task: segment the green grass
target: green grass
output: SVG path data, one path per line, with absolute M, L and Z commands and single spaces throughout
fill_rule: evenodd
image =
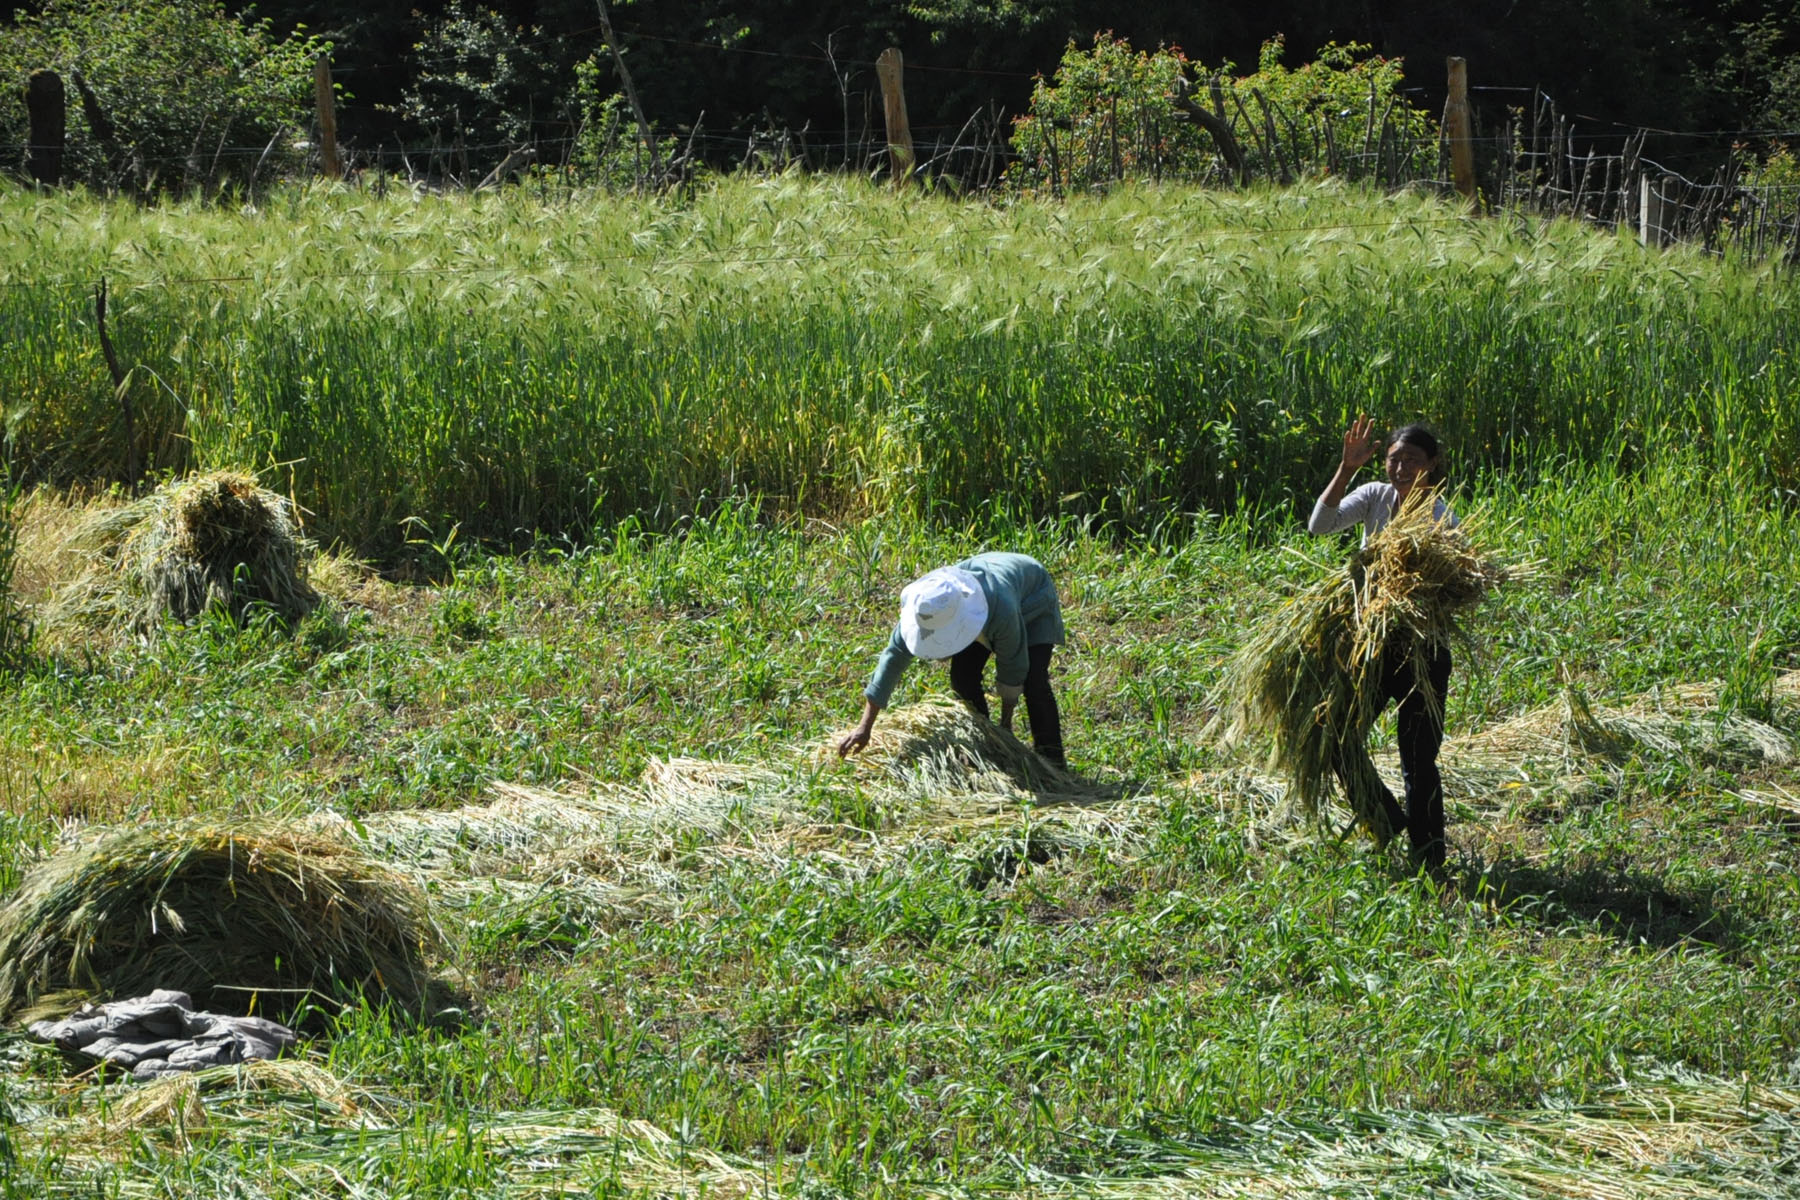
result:
M 734 1194 L 1169 1196 L 1215 1184 L 1345 1195 L 1684 1194 L 1778 1195 L 1800 1112 L 1800 857 L 1794 820 L 1800 768 L 1734 751 L 1724 736 L 1753 718 L 1800 738 L 1800 711 L 1774 681 L 1800 665 L 1800 523 L 1791 278 L 1556 225 L 1470 220 L 1426 201 L 1318 189 L 1225 196 L 1134 188 L 1062 205 L 972 206 L 824 181 L 731 181 L 678 202 L 510 192 L 459 197 L 287 191 L 257 214 L 196 206 L 138 209 L 65 196 L 0 195 L 0 378 L 14 462 L 37 479 L 94 483 L 122 460 L 88 292 L 101 273 L 157 466 L 250 466 L 309 511 L 309 534 L 379 556 L 408 580 L 332 582 L 333 604 L 293 626 L 208 619 L 130 643 L 49 630 L 0 704 L 0 894 L 69 828 L 171 817 L 340 814 L 364 825 L 484 802 L 497 781 L 610 795 L 640 822 L 604 846 L 581 841 L 570 801 L 561 875 L 491 883 L 433 876 L 467 1019 L 423 1028 L 355 1006 L 307 1044 L 304 1075 L 216 1076 L 165 1094 L 93 1079 L 12 1035 L 0 1035 L 0 1196 Z M 1600 705 L 1660 694 L 1676 709 L 1670 742 L 1482 761 L 1452 793 L 1450 872 L 1422 879 L 1358 841 L 1296 836 L 1200 737 L 1222 666 L 1261 613 L 1345 550 L 1298 532 L 1350 413 L 1439 423 L 1463 488 L 1454 499 L 1506 556 L 1542 564 L 1480 617 L 1481 654 L 1460 656 L 1447 707 L 1453 744 L 1578 694 Z M 1073 639 L 1053 663 L 1075 769 L 1124 798 L 1095 813 L 964 800 L 954 818 L 808 753 L 850 722 L 906 580 L 983 547 L 1034 553 L 1058 578 Z M 659 825 L 639 773 L 676 756 L 774 770 L 781 807 L 746 792 L 711 820 Z M 22 503 L 15 580 L 32 606 L 52 580 L 36 528 L 63 521 L 41 495 Z M 946 696 L 942 671 L 914 668 L 900 701 Z M 1706 679 L 1717 704 L 1684 709 L 1674 686 Z
M 745 806 L 729 831 L 672 830 L 648 865 L 664 889 L 651 910 L 589 908 L 561 897 L 459 901 L 453 962 L 478 1008 L 463 1028 L 421 1029 L 353 1009 L 308 1054 L 380 1116 L 356 1133 L 319 1101 L 204 1091 L 211 1132 L 178 1135 L 167 1117 L 106 1136 L 102 1120 L 131 1090 L 79 1084 L 49 1055 L 0 1040 L 0 1087 L 13 1111 L 13 1196 L 254 1191 L 280 1197 L 402 1190 L 419 1196 L 534 1195 L 565 1184 L 605 1194 L 700 1194 L 702 1175 L 798 1194 L 1165 1194 L 1179 1171 L 1264 1181 L 1306 1169 L 1320 1194 L 1428 1194 L 1455 1181 L 1470 1195 L 1547 1195 L 1553 1179 L 1611 1180 L 1639 1195 L 1674 1194 L 1683 1171 L 1723 1194 L 1760 1195 L 1788 1185 L 1762 1166 L 1791 1151 L 1800 1038 L 1800 876 L 1793 824 L 1749 794 L 1800 791 L 1796 768 L 1720 758 L 1697 739 L 1666 751 L 1644 747 L 1565 789 L 1556 763 L 1520 761 L 1493 792 L 1451 804 L 1452 869 L 1442 882 L 1413 877 L 1363 844 L 1251 835 L 1259 811 L 1204 772 L 1220 765 L 1195 739 L 1223 660 L 1278 592 L 1342 549 L 1298 534 L 1300 514 L 1196 521 L 1138 541 L 996 514 L 971 529 L 933 531 L 898 517 L 843 525 L 760 524 L 731 504 L 669 536 L 624 526 L 609 538 L 509 557 L 445 545 L 437 585 L 384 585 L 294 631 L 200 623 L 145 646 L 40 656 L 0 716 L 0 888 L 70 819 L 130 822 L 154 814 L 391 810 L 476 803 L 489 781 L 628 784 L 651 758 L 684 755 L 793 770 L 791 753 L 848 724 L 905 580 L 982 544 L 1023 548 L 1052 566 L 1075 640 L 1054 661 L 1073 761 L 1082 773 L 1157 796 L 1121 812 L 1127 834 L 1070 839 L 1050 809 L 919 831 L 836 770 L 796 784 L 799 801 L 840 833 L 813 853 Z M 1453 739 L 1552 701 L 1569 684 L 1602 702 L 1687 680 L 1720 679 L 1726 707 L 1800 735 L 1800 713 L 1769 684 L 1800 664 L 1800 517 L 1776 496 L 1660 469 L 1636 480 L 1576 467 L 1523 487 L 1490 478 L 1460 498 L 1509 554 L 1542 560 L 1539 581 L 1507 591 L 1479 622 L 1487 653 L 1457 666 L 1449 710 Z M 1729 1108 L 1704 1152 L 1681 1141 L 1672 1071 Z M 1568 1105 L 1644 1144 L 1642 1161 L 1581 1148 Z M 946 694 L 942 671 L 914 668 L 900 699 Z M 668 1132 L 660 1151 L 620 1133 L 613 1116 Z M 47 1137 L 57 1119 L 89 1132 L 94 1144 Z
M 386 556 L 425 526 L 515 544 L 558 533 L 586 542 L 599 524 L 630 515 L 663 530 L 745 493 L 784 515 L 904 514 L 960 522 L 999 502 L 1030 518 L 1075 516 L 1149 533 L 1181 513 L 1285 506 L 1310 494 L 1348 417 L 1366 409 L 1387 423 L 1423 416 L 1451 431 L 1456 471 L 1542 477 L 1571 466 L 1632 470 L 1669 457 L 1768 489 L 1800 486 L 1794 357 L 1798 291 L 1780 268 L 1741 269 L 1688 251 L 1661 253 L 1573 224 L 1471 219 L 1435 202 L 1330 187 L 1225 195 L 1126 187 L 1107 197 L 984 206 L 830 180 L 727 180 L 687 198 L 655 200 L 519 189 L 466 197 L 289 190 L 255 213 L 194 205 L 145 208 L 15 192 L 0 195 L 0 220 L 17 232 L 0 251 L 0 386 L 19 459 L 35 479 L 111 478 L 123 460 L 113 394 L 92 327 L 92 286 L 104 275 L 113 289 L 111 320 L 155 466 L 253 466 L 310 510 L 313 535 Z

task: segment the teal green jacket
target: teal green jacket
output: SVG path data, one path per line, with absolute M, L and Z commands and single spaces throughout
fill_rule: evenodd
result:
M 1058 595 L 1048 571 L 1032 557 L 1016 553 L 994 552 L 977 555 L 953 565 L 977 577 L 988 603 L 988 617 L 979 639 L 989 647 L 995 659 L 997 684 L 1003 697 L 1018 694 L 1029 668 L 1029 646 L 1042 644 L 1059 645 L 1066 639 Z M 915 657 L 906 646 L 897 622 L 863 695 L 879 708 L 886 708 L 904 669 Z

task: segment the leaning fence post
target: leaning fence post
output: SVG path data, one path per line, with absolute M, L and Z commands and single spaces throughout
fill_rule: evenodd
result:
M 633 80 L 622 54 L 610 20 L 610 12 L 605 0 L 595 0 L 603 37 L 620 77 L 621 84 L 638 125 L 640 145 L 634 152 L 634 159 L 641 160 L 642 153 L 648 153 L 650 162 L 650 179 L 660 181 L 662 173 L 659 157 L 659 150 L 654 132 L 639 101 Z M 641 168 L 635 170 L 636 186 L 642 186 L 646 177 Z
M 66 141 L 66 93 L 61 77 L 51 70 L 35 70 L 30 74 L 26 92 L 28 127 L 27 170 L 32 179 L 41 184 L 52 187 L 60 185 Z
M 903 87 L 903 61 L 901 51 L 894 46 L 882 51 L 877 60 L 878 75 L 883 95 L 891 173 L 896 187 L 904 186 L 912 171 L 916 158 L 911 136 Z
M 107 280 L 102 275 L 95 293 L 96 327 L 104 359 L 114 384 L 115 400 L 121 411 L 125 454 L 125 484 L 134 490 L 142 474 L 136 426 L 136 415 L 129 388 L 131 375 L 121 367 L 106 325 L 108 293 Z
M 342 167 L 338 149 L 333 90 L 329 57 L 321 52 L 316 56 L 314 69 L 317 116 L 319 128 L 322 172 L 326 179 L 336 180 L 342 177 Z
M 1468 101 L 1466 59 L 1453 56 L 1447 59 L 1448 75 L 1448 91 L 1444 113 L 1443 128 L 1449 143 L 1452 179 L 1456 189 L 1472 206 L 1478 203 L 1474 170 L 1470 113 Z

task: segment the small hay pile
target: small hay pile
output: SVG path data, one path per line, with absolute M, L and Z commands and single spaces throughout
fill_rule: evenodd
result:
M 1289 781 L 1289 803 L 1316 821 L 1324 814 L 1335 774 L 1341 767 L 1350 808 L 1381 845 L 1396 834 L 1380 800 L 1384 786 L 1367 749 L 1367 734 L 1384 705 L 1380 687 L 1384 656 L 1391 647 L 1413 650 L 1464 638 L 1457 622 L 1510 574 L 1507 568 L 1477 547 L 1464 529 L 1451 529 L 1434 519 L 1430 504 L 1414 503 L 1407 506 L 1352 559 L 1348 570 L 1336 570 L 1298 593 L 1253 632 L 1229 665 L 1215 701 L 1219 711 L 1208 731 L 1227 746 L 1256 736 L 1270 742 L 1269 768 Z M 1442 704 L 1425 675 L 1424 654 L 1412 651 L 1413 684 L 1434 707 Z
M 47 1164 L 61 1193 L 149 1200 L 169 1193 L 168 1176 L 178 1170 L 187 1195 L 269 1195 L 272 1170 L 283 1194 L 311 1198 L 412 1194 L 394 1180 L 414 1181 L 420 1162 L 454 1161 L 479 1182 L 478 1194 L 537 1200 L 597 1195 L 618 1195 L 756 1200 L 818 1194 L 812 1187 L 791 1187 L 792 1168 L 731 1155 L 605 1108 L 495 1111 L 477 1104 L 440 1120 L 301 1059 L 253 1062 L 168 1078 L 125 1090 L 101 1085 L 62 1084 L 55 1093 L 23 1098 L 9 1131 L 23 1164 Z
M 776 771 L 762 767 L 682 757 L 666 760 L 652 759 L 643 770 L 638 787 L 641 797 L 628 813 L 629 823 L 643 829 L 699 831 L 715 838 L 750 823 L 778 823 L 799 819 L 804 815 L 804 804 L 792 779 Z
M 478 905 L 495 912 L 533 908 L 551 894 L 563 911 L 584 922 L 639 919 L 668 909 L 667 898 L 659 889 L 667 879 L 631 853 L 620 828 L 627 805 L 614 792 L 569 793 L 496 782 L 491 802 L 448 809 L 397 809 L 370 814 L 354 821 L 323 814 L 308 819 L 309 826 L 336 833 L 408 877 L 446 906 L 462 908 Z
M 1203 1136 L 1140 1137 L 1113 1130 L 1072 1130 L 1071 1142 L 1104 1146 L 1103 1174 L 1059 1175 L 1039 1168 L 1012 1190 L 989 1187 L 986 1194 L 1053 1200 L 1289 1200 L 1301 1197 L 1490 1197 L 1511 1200 L 1756 1200 L 1793 1196 L 1792 1146 L 1800 1128 L 1800 1090 L 1729 1080 L 1680 1079 L 1617 1086 L 1585 1104 L 1469 1114 L 1389 1109 L 1351 1111 L 1298 1107 L 1248 1120 L 1224 1120 Z M 925 1196 L 967 1195 L 949 1187 L 918 1189 Z
M 420 1009 L 430 982 L 423 956 L 441 942 L 420 891 L 339 839 L 297 828 L 188 822 L 112 830 L 35 865 L 0 912 L 0 1017 L 52 991 L 79 989 L 99 998 L 144 994 L 158 987 L 186 992 L 213 1011 L 245 1012 L 257 990 L 283 992 L 292 1000 L 305 991 L 378 993 L 404 1009 Z
M 848 856 L 856 861 L 875 862 L 927 848 L 946 851 L 969 862 L 974 876 L 1011 877 L 1016 867 L 1097 845 L 1119 848 L 1136 843 L 1160 806 L 1158 799 L 1113 783 L 1088 779 L 1048 763 L 1009 732 L 951 700 L 904 706 L 884 715 L 863 752 L 850 761 L 856 793 L 880 813 L 880 823 L 869 831 L 870 842 Z M 813 763 L 822 770 L 837 764 L 841 730 L 813 746 Z M 1011 863 L 992 873 L 987 866 Z
M 366 816 L 353 823 L 327 816 L 312 819 L 409 875 L 438 900 L 488 916 L 543 904 L 547 896 L 582 924 L 667 918 L 680 912 L 696 878 L 742 863 L 781 864 L 803 857 L 834 870 L 859 871 L 926 845 L 966 850 L 992 844 L 1001 858 L 1016 841 L 1031 853 L 1129 841 L 1148 823 L 1155 800 L 1073 775 L 1047 764 L 1016 739 L 952 702 L 899 708 L 884 718 L 866 752 L 846 765 L 835 752 L 841 733 L 783 754 L 774 766 L 682 758 L 650 761 L 637 781 L 560 791 L 506 783 L 493 784 L 488 802 L 449 810 L 398 810 Z
M 1685 756 L 1708 765 L 1736 768 L 1787 765 L 1796 757 L 1791 739 L 1776 727 L 1721 706 L 1722 684 L 1715 682 L 1660 687 L 1634 697 L 1620 707 L 1596 707 L 1579 688 L 1566 688 L 1554 703 L 1460 740 L 1459 752 L 1475 761 L 1557 758 L 1567 761 L 1585 757 L 1618 763 L 1640 752 L 1660 756 Z
M 1097 786 L 1047 762 L 1011 733 L 953 701 L 936 701 L 898 708 L 883 716 L 873 730 L 869 744 L 853 761 L 860 770 L 885 776 L 910 796 L 930 798 L 948 793 L 1029 793 L 1050 802 L 1096 801 L 1115 798 L 1115 790 Z M 843 731 L 838 731 L 814 748 L 814 761 L 828 763 L 835 759 Z
M 58 595 L 50 607 L 49 620 L 94 624 L 122 623 L 137 632 L 149 631 L 169 619 L 185 622 L 215 607 L 240 620 L 253 606 L 266 609 L 289 621 L 305 616 L 320 602 L 307 578 L 306 561 L 312 546 L 297 535 L 291 503 L 262 488 L 251 475 L 221 471 L 192 476 L 167 484 L 134 503 L 101 514 L 78 530 L 71 542 L 88 556 L 92 568 Z
M 713 861 L 775 838 L 787 844 L 807 838 L 816 821 L 805 773 L 793 774 L 758 766 L 677 758 L 650 761 L 635 785 L 597 784 L 581 790 L 554 790 L 509 783 L 494 783 L 489 802 L 450 809 L 391 810 L 352 821 L 326 814 L 309 819 L 309 825 L 348 839 L 412 878 L 433 896 L 457 907 L 479 907 L 487 912 L 541 905 L 548 896 L 583 923 L 642 920 L 674 910 L 685 887 L 684 869 L 703 845 Z

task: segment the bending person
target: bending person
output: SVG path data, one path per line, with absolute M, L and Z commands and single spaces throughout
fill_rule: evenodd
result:
M 981 681 L 990 656 L 995 660 L 996 690 L 1001 700 L 1001 727 L 1010 730 L 1017 702 L 1023 697 L 1036 753 L 1059 768 L 1065 766 L 1059 709 L 1048 675 L 1053 648 L 1066 639 L 1057 591 L 1046 569 L 1034 559 L 1018 553 L 979 554 L 953 566 L 939 568 L 910 583 L 902 592 L 900 618 L 864 691 L 865 704 L 860 723 L 838 743 L 840 757 L 866 747 L 876 719 L 912 659 L 949 660 L 951 687 L 972 711 L 985 718 L 991 714 Z
M 1425 675 L 1436 695 L 1435 704 L 1413 686 L 1414 675 L 1408 647 L 1403 643 L 1385 649 L 1381 670 L 1382 707 L 1398 701 L 1397 742 L 1406 796 L 1405 812 L 1384 786 L 1380 796 L 1392 827 L 1407 829 L 1414 856 L 1434 868 L 1443 865 L 1446 855 L 1443 787 L 1437 759 L 1443 736 L 1443 709 L 1453 662 L 1448 644 L 1433 643 L 1423 648 Z M 1436 491 L 1443 478 L 1441 449 L 1435 436 L 1422 425 L 1406 425 L 1389 436 L 1384 461 L 1388 482 L 1368 482 L 1345 494 L 1356 472 L 1374 456 L 1371 419 L 1359 416 L 1344 436 L 1341 463 L 1317 501 L 1308 523 L 1310 533 L 1327 536 L 1361 523 L 1364 541 L 1387 525 L 1404 504 L 1430 501 L 1436 519 L 1454 527 L 1457 519 Z M 1341 764 L 1337 774 L 1349 786 Z

